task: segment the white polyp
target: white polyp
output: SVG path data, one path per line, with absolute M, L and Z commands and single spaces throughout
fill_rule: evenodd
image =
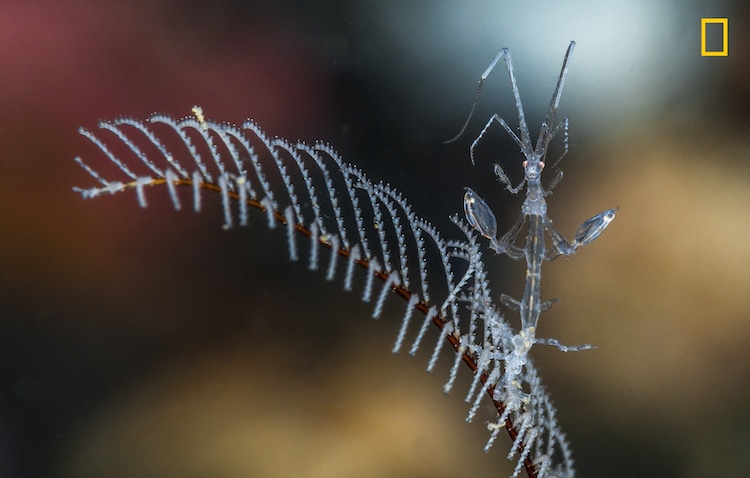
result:
M 558 439 L 557 442 L 564 458 L 565 466 L 569 469 L 573 469 L 574 465 L 574 461 L 572 455 L 572 451 L 564 433 L 560 432 L 558 435 Z
M 176 190 L 176 186 L 174 183 L 178 178 L 172 169 L 168 168 L 166 171 L 165 178 L 169 193 L 174 206 L 175 210 L 180 210 L 181 206 L 178 195 Z
M 193 198 L 194 200 L 194 211 L 197 213 L 201 211 L 201 186 L 203 179 L 199 170 L 195 170 L 192 175 Z
M 487 426 L 492 430 L 490 436 L 483 450 L 486 454 L 494 443 L 500 431 L 500 430 L 504 429 L 504 425 L 505 421 L 501 423 L 496 423 Z
M 514 440 L 506 459 L 511 460 L 517 453 L 518 447 L 524 443 L 524 438 L 526 438 L 525 429 L 523 431 L 518 428 L 523 427 L 523 422 L 527 419 L 527 415 L 520 415 L 519 420 L 514 424 L 518 432 Z
M 248 222 L 248 216 L 247 193 L 247 182 L 245 176 L 240 176 L 235 179 L 238 193 L 238 198 L 240 214 L 240 226 L 246 226 Z
M 106 187 L 98 190 L 97 195 L 101 192 L 105 191 L 111 194 L 122 191 L 126 188 L 125 184 L 119 181 L 114 181 L 107 184 Z
M 97 197 L 103 190 L 99 188 L 84 189 L 76 187 L 72 187 L 73 191 L 81 194 L 83 199 L 89 199 Z
M 529 454 L 533 442 L 529 442 L 524 449 L 523 456 L 520 457 L 517 463 L 513 473 L 510 478 L 518 477 L 523 469 L 524 465 L 524 461 Z M 545 476 L 543 475 L 537 475 L 540 476 Z
M 218 181 L 221 193 L 221 197 L 224 215 L 224 219 L 225 223 L 223 227 L 226 229 L 233 227 L 233 222 L 230 205 L 229 191 L 227 179 L 227 175 L 219 175 Z
M 467 335 L 463 335 L 461 338 L 459 350 L 455 353 L 454 362 L 451 368 L 448 381 L 443 385 L 443 391 L 446 395 L 451 390 L 454 383 L 457 377 L 458 371 L 459 366 L 462 361 L 463 353 L 465 352 L 469 337 Z
M 443 338 L 446 337 L 452 333 L 454 328 L 452 323 L 448 321 L 444 326 L 441 332 L 438 337 L 433 353 L 427 367 L 427 372 L 432 372 L 436 364 L 441 348 L 443 344 Z
M 374 279 L 375 277 L 375 273 L 380 269 L 380 265 L 377 258 L 373 258 L 369 261 L 368 268 L 369 270 L 366 278 L 366 282 L 363 294 L 362 301 L 368 303 L 371 299 Z
M 420 329 L 417 337 L 413 343 L 411 348 L 409 352 L 410 355 L 415 355 L 422 341 L 427 329 L 429 325 L 437 314 L 437 307 L 433 306 L 429 308 L 422 325 Z
M 326 280 L 331 281 L 334 279 L 337 262 L 340 241 L 338 235 L 334 235 L 330 237 L 331 250 L 331 254 L 327 273 Z
M 298 259 L 296 244 L 295 225 L 294 214 L 292 206 L 288 206 L 285 210 L 285 215 L 289 252 L 291 261 L 297 261 Z
M 212 178 L 205 165 L 192 142 L 185 132 L 175 120 L 165 115 L 155 114 L 148 120 L 153 123 L 162 123 L 171 127 L 180 138 L 189 152 L 190 157 L 194 160 L 201 172 L 208 182 L 212 182 Z M 167 154 L 168 161 L 172 162 L 172 158 L 171 155 Z
M 170 165 L 174 167 L 178 174 L 183 178 L 187 178 L 188 174 L 166 149 L 156 137 L 153 132 L 148 129 L 146 124 L 140 121 L 130 118 L 120 118 L 112 123 L 119 125 L 128 125 L 138 130 L 155 146 Z M 145 162 L 147 161 L 150 168 L 155 171 L 159 170 L 146 158 L 145 154 L 141 159 Z M 128 144 L 128 148 L 133 143 L 129 141 Z
M 380 317 L 387 295 L 391 291 L 392 287 L 398 286 L 400 283 L 398 272 L 392 271 L 389 275 L 382 288 L 377 301 L 372 317 L 376 319 Z
M 352 284 L 354 269 L 357 260 L 360 259 L 360 248 L 358 243 L 351 250 L 348 260 L 345 278 L 344 287 L 344 291 L 352 291 Z
M 105 144 L 90 132 L 83 128 L 79 128 L 79 133 L 87 138 L 91 141 L 106 155 L 108 159 L 133 180 L 138 180 L 137 176 L 127 168 L 127 166 L 109 151 Z M 101 122 L 100 127 L 104 124 L 108 124 L 105 122 Z
M 478 358 L 476 364 L 478 369 L 474 372 L 474 376 L 468 392 L 464 400 L 466 402 L 470 402 L 475 393 L 476 388 L 479 384 L 481 380 L 482 373 L 486 370 L 487 363 L 489 359 L 490 355 L 489 351 L 489 347 L 485 347 L 482 351 Z
M 108 130 L 115 134 L 130 151 L 153 172 L 156 177 L 164 177 L 165 173 L 155 166 L 153 162 L 145 156 L 132 140 L 125 135 L 117 123 L 117 122 L 109 123 L 111 122 L 101 122 L 99 125 L 100 128 Z
M 230 136 L 238 139 L 244 149 L 246 143 L 246 139 L 243 133 L 234 125 L 223 123 L 225 124 L 219 124 L 212 122 L 206 122 L 210 124 L 210 129 L 217 133 L 229 152 L 229 156 L 234 164 L 238 172 L 245 174 L 243 167 L 243 161 L 240 157 L 240 153 L 237 148 L 233 143 Z M 242 151 L 243 155 L 245 153 L 249 156 L 255 155 L 251 148 L 248 150 Z
M 431 300 L 427 278 L 427 274 L 426 265 L 423 265 L 420 269 L 420 284 L 423 290 L 423 294 L 425 302 L 430 302 Z
M 145 208 L 147 207 L 147 204 L 145 196 L 144 186 L 151 182 L 151 178 L 147 177 L 140 177 L 136 179 L 136 187 L 138 202 L 140 207 Z
M 105 180 L 94 170 L 79 157 L 75 157 L 74 160 L 85 170 L 93 177 L 98 181 L 102 183 L 105 187 L 110 183 Z
M 449 305 L 456 303 L 457 299 L 457 294 L 463 290 L 463 288 L 475 272 L 475 265 L 470 263 L 468 268 L 465 272 L 460 279 L 449 292 L 447 297 L 441 306 L 441 310 L 445 310 Z
M 505 410 L 504 410 L 502 415 L 498 418 L 497 423 L 501 424 L 505 423 L 505 421 L 509 419 L 510 413 L 513 411 L 517 412 L 518 410 L 508 406 L 505 400 L 505 394 L 501 393 L 498 393 L 498 390 L 502 390 L 502 388 L 506 386 L 502 384 L 497 384 L 495 390 L 493 398 L 494 400 L 502 402 L 506 404 Z M 467 417 L 467 421 L 471 421 L 468 419 Z
M 394 354 L 399 352 L 405 338 L 409 323 L 418 302 L 419 302 L 419 298 L 416 294 L 412 293 L 407 305 L 404 316 L 402 320 L 402 324 L 392 351 Z
M 271 229 L 275 229 L 276 225 L 274 214 L 274 206 L 272 198 L 267 196 L 259 202 L 264 206 L 267 215 L 268 223 L 268 227 Z
M 498 369 L 500 368 L 495 368 L 490 374 L 486 382 L 480 386 L 474 401 L 466 419 L 467 422 L 471 422 L 476 414 L 479 407 L 480 402 L 488 388 L 490 384 L 496 383 L 499 378 L 499 374 Z
M 208 148 L 211 158 L 216 166 L 220 175 L 225 175 L 227 172 L 212 136 L 208 132 L 208 124 L 205 122 L 200 122 L 190 119 L 186 119 L 180 122 L 181 130 L 186 130 L 188 128 L 193 128 L 199 133 L 202 138 L 203 142 Z
M 309 270 L 318 270 L 319 239 L 319 228 L 317 222 L 313 222 L 311 226 L 311 250 L 309 266 Z
M 552 463 L 552 457 L 547 454 L 541 454 L 537 453 L 534 458 L 537 465 L 536 467 L 538 471 L 537 476 L 548 476 Z M 547 445 L 550 449 L 555 445 Z M 539 448 L 536 450 L 539 451 Z
M 385 225 L 382 219 L 382 214 L 376 202 L 377 200 L 374 195 L 374 193 L 371 193 L 370 199 L 373 209 L 373 223 L 377 230 L 377 235 L 384 263 L 383 266 L 387 269 L 391 269 L 388 244 L 385 233 Z
M 528 456 L 535 441 L 537 433 L 532 430 L 528 434 L 524 432 L 528 429 L 524 427 L 523 431 L 519 431 L 518 436 L 517 436 L 508 459 L 511 459 L 513 454 L 522 443 L 524 445 L 523 450 L 519 457 L 517 464 L 512 475 L 510 476 L 514 477 L 518 476 L 523 468 L 523 462 Z M 530 415 L 525 415 L 523 419 L 523 426 L 528 426 L 527 421 L 531 421 Z

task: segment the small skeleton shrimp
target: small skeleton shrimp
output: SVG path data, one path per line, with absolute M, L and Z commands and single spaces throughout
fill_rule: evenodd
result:
M 521 214 L 510 230 L 498 239 L 496 218 L 490 208 L 478 194 L 468 187 L 464 196 L 464 211 L 469 224 L 490 242 L 490 248 L 499 254 L 505 254 L 515 260 L 526 259 L 526 280 L 523 295 L 520 301 L 503 294 L 501 298 L 502 303 L 511 309 L 520 311 L 522 330 L 536 342 L 557 346 L 562 351 L 580 350 L 593 347 L 588 345 L 567 348 L 554 339 L 535 339 L 535 331 L 540 313 L 549 309 L 555 300 L 541 301 L 540 296 L 541 267 L 544 260 L 549 261 L 561 255 L 568 256 L 574 254 L 577 248 L 596 239 L 615 217 L 616 209 L 609 209 L 583 222 L 577 232 L 573 241 L 569 242 L 556 230 L 547 214 L 547 206 L 545 198 L 562 177 L 562 171 L 552 180 L 548 190 L 541 185 L 541 174 L 545 166 L 545 159 L 550 142 L 560 129 L 564 129 L 565 149 L 558 161 L 568 152 L 568 122 L 567 117 L 555 125 L 555 119 L 575 42 L 571 42 L 565 56 L 548 111 L 535 146 L 531 140 L 515 78 L 511 55 L 507 49 L 500 50 L 482 75 L 468 119 L 454 140 L 463 133 L 475 109 L 483 83 L 502 57 L 506 61 L 519 119 L 520 138 L 498 114 L 493 114 L 470 147 L 470 158 L 474 164 L 474 149 L 493 123 L 498 123 L 515 140 L 525 158 L 523 162 L 524 179 L 514 187 L 500 165 L 496 164 L 493 172 L 511 193 L 516 194 L 526 186 L 526 197 L 521 208 Z M 516 239 L 527 220 L 529 225 L 525 245 L 516 245 Z M 545 232 L 551 237 L 552 247 L 548 249 L 545 245 Z

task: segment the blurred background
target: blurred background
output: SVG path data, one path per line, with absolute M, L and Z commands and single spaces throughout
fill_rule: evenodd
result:
M 570 439 L 580 476 L 637 477 L 743 476 L 750 465 L 750 293 L 750 185 L 748 9 L 739 2 L 664 0 L 623 2 L 565 1 L 275 1 L 23 1 L 0 2 L 0 229 L 0 477 L 161 477 L 508 476 L 513 465 L 504 459 L 511 442 L 502 435 L 488 455 L 480 451 L 488 435 L 481 418 L 466 425 L 462 385 L 443 396 L 449 361 L 444 354 L 434 374 L 424 373 L 427 358 L 390 354 L 403 307 L 394 296 L 383 319 L 373 322 L 358 296 L 288 260 L 283 235 L 267 231 L 262 215 L 247 228 L 223 231 L 219 198 L 206 199 L 205 213 L 173 212 L 166 195 L 149 194 L 150 208 L 141 210 L 133 193 L 84 202 L 71 188 L 94 185 L 73 157 L 96 163 L 95 148 L 76 131 L 122 115 L 144 118 L 157 111 L 181 118 L 197 103 L 211 119 L 238 123 L 251 116 L 272 136 L 331 143 L 349 161 L 404 192 L 421 216 L 445 228 L 448 215 L 460 212 L 463 188 L 469 185 L 487 200 L 505 229 L 517 218 L 521 200 L 500 189 L 490 171 L 500 161 L 515 180 L 520 179 L 520 153 L 506 133 L 494 127 L 478 149 L 475 167 L 468 160 L 468 146 L 489 116 L 497 111 L 515 127 L 515 113 L 504 64 L 490 76 L 468 131 L 455 143 L 442 144 L 458 132 L 471 106 L 477 80 L 499 48 L 510 47 L 532 137 L 543 119 L 569 40 L 577 42 L 559 113 L 570 117 L 570 153 L 560 165 L 566 176 L 548 199 L 554 224 L 569 238 L 585 218 L 619 204 L 618 218 L 600 238 L 573 257 L 544 265 L 543 297 L 562 299 L 541 319 L 538 335 L 571 344 L 596 343 L 599 349 L 567 355 L 541 345 L 532 351 Z M 729 18 L 729 57 L 700 57 L 700 18 Z M 521 296 L 524 264 L 487 255 L 495 292 Z

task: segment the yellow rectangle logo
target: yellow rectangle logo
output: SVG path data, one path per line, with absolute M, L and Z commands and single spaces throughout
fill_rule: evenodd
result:
M 701 18 L 701 56 L 728 56 L 728 18 Z M 706 50 L 706 26 L 709 24 L 722 24 L 722 46 L 721 50 Z

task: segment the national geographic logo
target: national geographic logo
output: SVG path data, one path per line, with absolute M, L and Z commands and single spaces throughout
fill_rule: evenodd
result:
M 701 56 L 728 56 L 728 18 L 701 18 Z

